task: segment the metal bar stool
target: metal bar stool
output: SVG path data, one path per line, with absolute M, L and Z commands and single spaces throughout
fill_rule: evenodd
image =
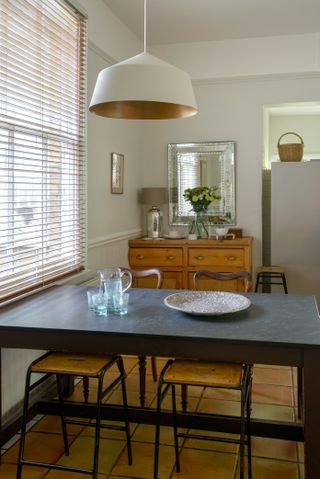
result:
M 128 410 L 125 381 L 126 376 L 121 356 L 113 356 L 71 353 L 49 352 L 31 363 L 27 371 L 22 422 L 20 446 L 19 450 L 17 474 L 17 479 L 21 479 L 22 466 L 27 465 L 87 474 L 91 475 L 93 479 L 97 479 L 98 473 L 98 468 L 100 433 L 101 427 L 126 431 L 126 435 L 128 454 L 128 462 L 132 465 L 131 443 L 128 416 Z M 95 426 L 95 441 L 93 455 L 93 469 L 87 469 L 40 462 L 28 460 L 24 458 L 24 454 L 29 398 L 30 392 L 52 375 L 56 376 L 58 394 L 61 411 L 61 419 L 65 454 L 69 456 L 69 451 L 66 424 L 73 424 L 89 426 Z M 62 393 L 61 378 L 66 375 L 69 376 L 80 376 L 97 379 L 98 383 L 97 404 L 97 409 L 96 418 L 94 422 L 68 418 L 65 417 L 64 410 L 64 401 Z M 115 425 L 101 425 L 101 405 L 103 397 L 121 382 L 122 390 L 123 405 L 125 414 L 125 423 L 123 426 Z M 119 370 L 119 375 L 110 385 L 103 389 L 103 381 L 106 371 L 111 368 L 115 363 Z M 45 374 L 31 385 L 30 382 L 32 373 L 39 373 Z
M 244 365 L 236 363 L 225 363 L 189 360 L 176 360 L 170 359 L 166 364 L 161 373 L 159 378 L 157 398 L 157 419 L 155 437 L 154 468 L 154 479 L 158 479 L 159 443 L 160 435 L 161 413 L 161 402 L 171 387 L 172 403 L 174 442 L 176 462 L 176 471 L 180 472 L 178 437 L 233 443 L 239 444 L 240 464 L 240 479 L 244 479 L 244 469 L 245 447 L 247 445 L 248 459 L 248 478 L 251 479 L 252 475 L 251 464 L 251 437 L 250 424 L 251 402 L 252 367 L 249 365 Z M 228 438 L 224 438 L 200 434 L 195 434 L 178 432 L 175 385 L 187 385 L 225 389 L 239 390 L 240 394 L 240 430 L 239 439 Z M 210 415 L 203 413 L 198 413 L 199 417 L 207 417 Z
M 262 266 L 257 268 L 257 274 L 255 288 L 255 292 L 258 292 L 259 285 L 265 286 L 266 285 L 279 285 L 283 286 L 285 294 L 289 294 L 288 293 L 286 278 L 284 269 L 278 266 Z

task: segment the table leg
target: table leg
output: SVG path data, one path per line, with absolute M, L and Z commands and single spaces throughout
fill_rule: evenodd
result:
M 305 349 L 304 354 L 304 419 L 305 427 L 304 431 L 305 443 L 305 479 L 320 479 L 319 433 L 320 429 L 320 385 L 319 376 L 320 354 L 320 350 L 310 349 Z
M 0 449 L 2 446 L 3 439 L 2 420 L 2 350 L 0 347 Z M 2 462 L 2 456 L 0 453 L 0 465 Z
M 85 403 L 88 403 L 89 395 L 89 379 L 88 377 L 84 377 L 82 378 L 83 382 L 83 394 Z

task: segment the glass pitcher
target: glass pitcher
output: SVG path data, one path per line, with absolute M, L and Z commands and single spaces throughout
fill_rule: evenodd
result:
M 123 271 L 119 268 L 115 267 L 116 268 L 109 268 L 98 271 L 100 279 L 100 293 L 107 295 L 108 306 L 111 310 L 113 306 L 113 296 L 119 295 L 123 293 L 131 286 L 132 282 L 132 275 L 130 271 Z

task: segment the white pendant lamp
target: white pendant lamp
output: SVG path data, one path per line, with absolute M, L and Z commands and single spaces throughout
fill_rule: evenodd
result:
M 197 106 L 190 78 L 187 73 L 153 56 L 146 52 L 146 0 L 144 0 L 144 52 L 124 61 L 102 70 L 98 76 L 89 108 L 90 112 L 106 117 L 120 119 L 173 119 L 190 117 L 197 113 Z

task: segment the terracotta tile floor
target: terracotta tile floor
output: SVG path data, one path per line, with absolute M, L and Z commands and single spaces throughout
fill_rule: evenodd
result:
M 237 449 L 236 445 L 205 441 L 181 440 L 181 473 L 176 473 L 174 467 L 174 454 L 171 428 L 164 427 L 161 431 L 161 439 L 159 473 L 160 479 L 237 479 L 239 475 Z M 104 429 L 101 432 L 101 443 L 99 469 L 99 479 L 152 479 L 154 426 L 131 424 L 133 455 L 133 466 L 128 466 L 124 432 Z M 78 426 L 68 426 L 70 449 L 70 457 L 63 455 L 63 444 L 60 427 L 60 419 L 56 417 L 40 417 L 32 422 L 27 438 L 26 457 L 62 464 L 71 464 L 81 467 L 91 467 L 94 428 Z M 280 420 L 295 421 L 296 402 L 295 377 L 296 371 L 291 368 L 262 365 L 256 365 L 254 369 L 253 402 L 253 416 Z M 258 438 L 253 437 L 252 441 L 253 455 L 253 479 L 304 479 L 303 454 L 303 445 L 289 441 Z M 229 392 L 222 394 L 209 389 L 189 388 L 189 407 L 193 410 L 231 414 L 239 412 L 235 396 Z M 0 479 L 15 479 L 19 435 L 17 435 L 2 449 L 2 463 L 0 467 Z M 128 373 L 127 386 L 129 404 L 139 405 L 139 390 L 138 361 L 136 357 L 125 357 L 125 365 Z M 84 474 L 63 472 L 24 466 L 23 479 L 81 479 L 89 476 Z M 147 375 L 147 404 L 155 405 L 156 385 L 148 368 Z M 121 395 L 116 389 L 106 400 L 114 403 L 121 402 Z M 82 400 L 82 384 L 78 383 L 72 398 Z M 95 384 L 90 384 L 90 399 L 95 401 L 96 389 Z M 158 359 L 159 371 L 166 360 Z

